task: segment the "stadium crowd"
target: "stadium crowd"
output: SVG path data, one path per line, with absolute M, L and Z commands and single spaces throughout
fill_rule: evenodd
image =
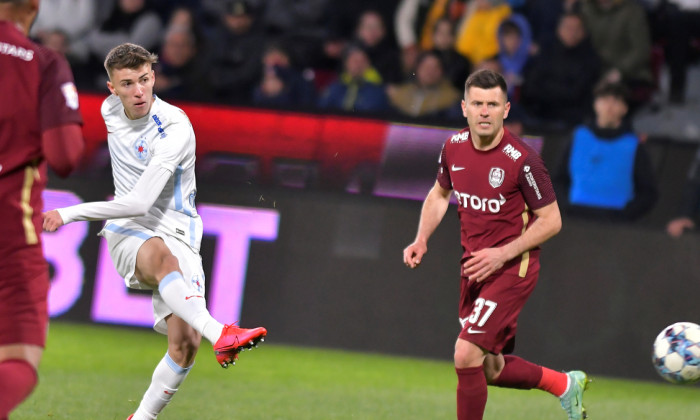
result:
M 619 198 L 588 197 L 589 203 L 619 201 L 612 213 L 636 219 L 652 208 L 657 196 L 653 173 L 648 169 L 643 133 L 634 133 L 632 121 L 641 108 L 682 106 L 687 97 L 687 69 L 699 53 L 700 4 L 696 1 L 678 0 L 403 0 L 338 2 L 317 0 L 45 0 L 31 34 L 38 41 L 65 55 L 72 67 L 79 91 L 105 92 L 106 77 L 101 60 L 118 43 L 133 42 L 159 54 L 154 91 L 168 100 L 208 102 L 258 107 L 358 115 L 384 119 L 461 126 L 465 122 L 459 105 L 468 73 L 485 67 L 503 73 L 508 83 L 512 108 L 505 125 L 516 134 L 556 132 L 572 139 L 567 151 L 583 140 L 573 138 L 583 132 L 592 133 L 589 140 L 615 153 L 610 146 L 632 135 L 626 164 L 612 157 L 604 167 L 578 166 L 567 175 L 575 188 L 594 188 L 603 171 L 612 181 L 633 176 L 628 186 L 617 185 L 613 190 L 626 192 Z M 595 95 L 596 90 L 616 92 L 618 106 L 607 107 Z M 568 168 L 574 155 L 565 155 L 555 166 Z M 669 75 L 669 86 L 661 91 L 661 71 Z M 639 199 L 645 202 L 640 211 L 630 209 Z M 565 188 L 558 193 L 564 198 L 573 191 Z
M 510 99 L 524 123 L 549 128 L 571 128 L 592 116 L 592 89 L 601 80 L 624 83 L 629 89 L 631 110 L 647 103 L 658 88 L 660 67 L 667 64 L 671 77 L 670 102 L 682 103 L 685 97 L 685 71 L 695 49 L 693 41 L 700 17 L 697 2 L 668 0 L 410 0 L 335 2 L 324 0 L 45 0 L 31 34 L 36 40 L 66 55 L 73 69 L 79 89 L 104 91 L 105 79 L 101 61 L 109 49 L 120 42 L 134 42 L 160 54 L 156 92 L 169 99 L 340 112 L 367 112 L 377 116 L 429 117 L 462 122 L 458 106 L 465 77 L 471 70 L 487 67 L 502 71 L 510 85 Z

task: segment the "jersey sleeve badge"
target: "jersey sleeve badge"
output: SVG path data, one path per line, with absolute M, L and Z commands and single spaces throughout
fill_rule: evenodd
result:
M 66 82 L 61 85 L 61 90 L 66 102 L 67 107 L 73 110 L 77 110 L 79 107 L 79 98 L 77 90 L 75 86 L 72 82 Z

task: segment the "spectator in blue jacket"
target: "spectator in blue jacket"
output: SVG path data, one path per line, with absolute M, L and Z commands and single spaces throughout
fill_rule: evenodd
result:
M 503 73 L 502 73 L 508 85 L 508 97 L 511 102 L 518 101 L 518 94 L 524 78 L 524 72 L 526 65 L 530 59 L 532 50 L 532 42 L 530 25 L 524 16 L 519 14 L 512 14 L 501 23 L 498 30 L 499 53 L 498 57 Z
M 569 214 L 611 221 L 632 221 L 647 213 L 655 204 L 657 197 L 657 188 L 653 165 L 645 145 L 633 131 L 625 117 L 628 111 L 627 90 L 622 84 L 605 82 L 596 87 L 594 94 L 595 122 L 578 126 L 574 131 L 553 178 L 561 207 Z
M 360 45 L 353 44 L 346 49 L 343 61 L 343 70 L 338 79 L 327 87 L 319 102 L 319 107 L 329 109 L 364 112 L 373 111 L 384 111 L 389 109 L 389 104 L 380 73 L 372 65 L 367 54 Z

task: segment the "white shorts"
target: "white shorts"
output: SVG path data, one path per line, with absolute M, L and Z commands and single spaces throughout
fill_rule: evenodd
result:
M 139 281 L 134 275 L 138 251 L 145 241 L 154 237 L 161 238 L 170 251 L 178 260 L 179 266 L 187 283 L 192 287 L 193 291 L 204 296 L 205 290 L 205 278 L 200 254 L 183 242 L 166 234 L 154 231 L 134 222 L 124 222 L 120 221 L 107 224 L 99 234 L 106 239 L 112 261 L 119 275 L 123 277 L 128 288 L 153 290 L 152 300 L 153 304 L 154 324 L 153 328 L 159 333 L 167 334 L 167 325 L 164 319 L 173 312 L 165 303 L 157 288 L 152 287 Z

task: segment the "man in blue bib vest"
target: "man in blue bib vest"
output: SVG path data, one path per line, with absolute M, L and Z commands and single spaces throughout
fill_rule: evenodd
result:
M 573 215 L 613 221 L 635 220 L 648 212 L 656 202 L 658 195 L 654 168 L 645 145 L 633 131 L 626 117 L 628 111 L 627 92 L 622 84 L 604 82 L 595 88 L 593 105 L 595 113 L 595 121 L 576 127 L 558 165 L 554 178 L 558 198 L 563 209 Z

